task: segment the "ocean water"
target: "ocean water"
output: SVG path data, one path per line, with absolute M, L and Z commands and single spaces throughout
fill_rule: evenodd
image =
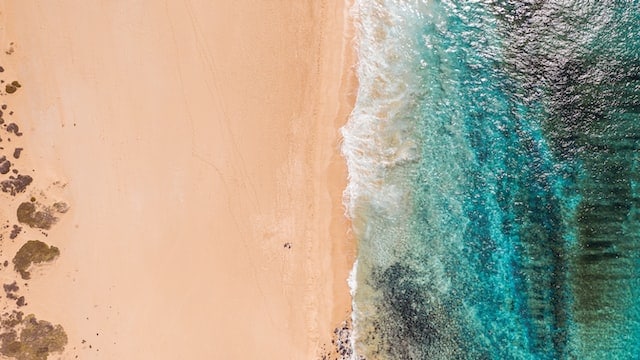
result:
M 343 150 L 351 176 L 344 197 L 359 243 L 357 266 L 352 276 L 355 358 L 378 359 L 638 359 L 640 353 L 640 1 L 501 0 L 356 0 L 352 10 L 357 29 L 359 87 L 355 109 L 343 130 Z

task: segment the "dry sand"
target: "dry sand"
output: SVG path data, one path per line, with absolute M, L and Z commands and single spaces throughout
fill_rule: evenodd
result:
M 29 304 L 22 310 L 63 326 L 70 338 L 62 359 L 180 359 L 316 359 L 329 344 L 333 330 L 349 315 L 350 301 L 346 280 L 355 253 L 340 199 L 347 175 L 339 150 L 337 128 L 346 121 L 354 92 L 350 35 L 343 1 L 153 0 L 129 1 L 102 0 L 16 1 L 0 1 L 0 52 L 6 77 L 15 77 L 24 85 L 9 99 L 25 133 L 21 167 L 32 172 L 35 182 L 1 213 L 10 215 L 12 206 L 34 195 L 46 203 L 62 200 L 72 207 L 45 236 L 35 231 L 20 235 L 17 242 L 39 237 L 59 247 L 62 255 L 53 263 L 37 269 L 24 292 Z

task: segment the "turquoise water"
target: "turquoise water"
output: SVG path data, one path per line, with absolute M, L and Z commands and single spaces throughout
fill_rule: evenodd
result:
M 640 1 L 450 1 L 357 0 L 352 10 L 357 25 L 359 90 L 355 108 L 344 130 L 343 150 L 349 167 L 350 181 L 344 197 L 359 241 L 359 255 L 353 275 L 355 346 L 356 355 L 370 359 L 637 359 L 640 354 L 640 225 Z

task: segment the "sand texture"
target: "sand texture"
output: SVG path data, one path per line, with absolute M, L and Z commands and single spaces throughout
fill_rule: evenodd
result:
M 2 259 L 10 263 L 0 270 L 6 293 L 3 320 L 16 311 L 24 313 L 16 325 L 26 334 L 46 333 L 52 359 L 249 359 L 316 359 L 336 351 L 330 343 L 335 330 L 350 314 L 350 300 L 346 280 L 356 252 L 340 198 L 347 174 L 339 150 L 338 127 L 345 122 L 354 97 L 350 28 L 342 1 L 148 0 L 134 1 L 22 0 L 0 2 L 0 80 L 0 100 L 13 112 L 0 131 L 2 154 L 13 162 L 1 180 L 15 177 L 3 196 Z M 12 358 L 41 359 L 31 353 L 40 343 L 26 339 L 15 346 Z M 33 178 L 31 183 L 16 190 L 19 174 Z

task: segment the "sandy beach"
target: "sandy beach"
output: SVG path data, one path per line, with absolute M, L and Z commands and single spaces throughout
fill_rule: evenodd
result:
M 19 310 L 63 327 L 69 339 L 63 353 L 49 358 L 78 359 L 315 359 L 336 351 L 331 343 L 334 329 L 349 317 L 351 300 L 346 280 L 356 252 L 341 200 L 347 172 L 339 151 L 339 127 L 345 123 L 355 96 L 351 31 L 345 3 L 339 0 L 324 1 L 130 1 L 0 1 L 2 80 L 21 82 L 15 94 L 1 92 L 24 136 L 11 141 L 24 149 L 16 166 L 33 177 L 33 183 L 17 195 L 4 194 L 2 213 L 14 223 L 17 204 L 31 200 L 46 209 L 62 201 L 70 207 L 49 230 L 25 228 L 16 239 L 2 241 L 2 260 L 9 259 L 26 240 L 42 240 L 61 249 L 56 260 L 33 268 L 28 284 L 19 290 L 28 303 Z M 2 273 L 4 283 L 17 277 L 10 268 Z

